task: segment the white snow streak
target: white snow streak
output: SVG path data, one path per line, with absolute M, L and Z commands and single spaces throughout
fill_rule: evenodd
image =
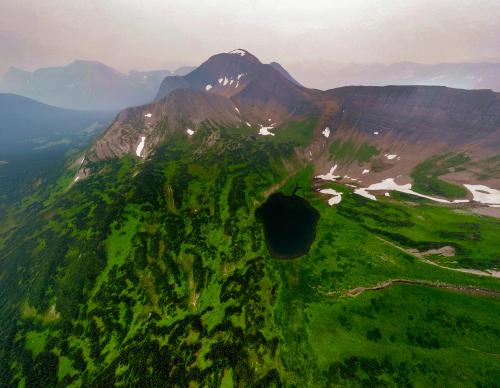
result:
M 187 128 L 186 131 L 189 136 L 190 136 L 194 135 L 195 131 L 189 128 Z
M 366 197 L 375 200 L 377 198 L 373 195 L 368 193 L 368 191 L 372 191 L 389 190 L 397 191 L 429 199 L 436 202 L 445 203 L 451 203 L 450 201 L 421 194 L 416 192 L 411 189 L 412 185 L 411 183 L 400 185 L 395 182 L 393 178 L 387 178 L 381 182 L 373 184 L 366 188 L 362 188 L 354 191 L 355 193 Z
M 331 195 L 333 196 L 330 199 L 329 197 L 328 203 L 330 206 L 340 203 L 342 199 L 342 193 L 337 191 L 333 189 L 324 189 L 320 190 L 320 193 Z
M 334 173 L 338 166 L 335 164 L 330 170 L 327 174 L 322 174 L 315 177 L 323 180 L 334 181 L 340 178 L 340 176 L 336 175 L 334 175 Z
M 141 140 L 136 149 L 136 154 L 138 157 L 142 157 L 141 156 L 145 143 L 146 136 L 145 138 L 145 136 L 141 136 Z
M 212 85 L 210 84 L 208 84 L 205 86 L 205 90 L 208 91 L 211 89 L 212 89 Z
M 376 197 L 373 195 L 369 193 L 368 193 L 367 189 L 364 188 L 354 189 L 354 193 L 367 198 L 369 199 L 376 200 Z
M 326 138 L 328 138 L 330 134 L 330 130 L 329 127 L 326 127 L 322 132 L 323 136 Z
M 484 185 L 476 185 L 464 184 L 465 187 L 472 193 L 474 201 L 479 202 L 483 204 L 494 205 L 500 205 L 500 190 L 493 189 L 488 187 Z

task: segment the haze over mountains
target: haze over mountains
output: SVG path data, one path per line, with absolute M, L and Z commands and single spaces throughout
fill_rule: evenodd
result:
M 78 60 L 65 66 L 44 68 L 30 72 L 11 67 L 4 76 L 0 84 L 0 91 L 26 96 L 47 104 L 70 109 L 87 110 L 119 110 L 129 106 L 139 105 L 151 101 L 157 93 L 159 85 L 166 76 L 174 74 L 183 75 L 193 69 L 189 67 L 183 67 L 173 72 L 166 70 L 144 71 L 131 71 L 126 75 L 99 62 Z
M 390 64 L 343 64 L 325 61 L 327 62 L 311 63 L 304 62 L 294 63 L 287 66 L 291 72 L 295 76 L 306 86 L 324 90 L 338 87 L 355 85 L 374 86 L 397 85 L 422 85 L 445 86 L 453 88 L 470 89 L 491 89 L 495 91 L 500 91 L 500 63 L 495 62 L 422 64 L 411 62 L 402 62 Z
M 44 68 L 29 72 L 13 67 L 8 70 L 0 82 L 0 91 L 22 95 L 47 104 L 71 109 L 90 110 L 120 110 L 126 107 L 141 105 L 161 96 L 168 88 L 192 86 L 197 75 L 186 76 L 196 67 L 185 66 L 175 70 L 137 71 L 132 70 L 126 75 L 98 62 L 77 60 L 65 66 Z M 338 87 L 355 85 L 374 86 L 397 85 L 428 85 L 467 89 L 490 89 L 500 92 L 500 63 L 459 63 L 421 64 L 410 62 L 404 62 L 385 65 L 381 64 L 353 64 L 343 65 L 332 62 L 310 64 L 300 63 L 287 66 L 296 78 L 292 77 L 280 64 L 273 62 L 271 64 L 293 82 L 322 90 Z

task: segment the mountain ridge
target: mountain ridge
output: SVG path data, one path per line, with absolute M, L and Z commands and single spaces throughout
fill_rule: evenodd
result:
M 167 70 L 138 71 L 132 70 L 126 74 L 97 61 L 87 60 L 76 60 L 66 65 L 43 68 L 31 72 L 16 68 L 10 67 L 0 82 L 0 90 L 21 95 L 52 105 L 69 109 L 88 110 L 119 110 L 151 101 L 156 93 L 160 84 L 164 77 L 173 73 Z M 178 69 L 184 74 L 188 69 Z

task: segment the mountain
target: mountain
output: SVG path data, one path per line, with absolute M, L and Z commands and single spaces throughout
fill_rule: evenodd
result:
M 307 86 L 324 89 L 356 85 L 374 86 L 397 85 L 419 85 L 442 86 L 465 89 L 491 89 L 500 92 L 500 63 L 456 63 L 422 64 L 410 62 L 402 62 L 391 64 L 354 64 L 342 65 L 334 63 L 325 63 L 306 65 L 301 64 L 293 67 L 295 71 Z
M 151 101 L 154 97 L 162 80 L 172 72 L 166 70 L 150 71 L 132 71 L 128 74 L 121 73 L 99 62 L 78 60 L 65 66 L 44 68 L 36 70 L 32 73 L 11 67 L 7 72 L 0 84 L 0 90 L 29 97 L 47 104 L 71 109 L 86 110 L 119 110 L 129 106 L 137 105 Z M 181 72 L 186 70 L 180 68 Z
M 472 91 L 431 86 L 346 87 L 324 91 L 299 86 L 273 65 L 263 63 L 244 49 L 216 55 L 184 77 L 166 78 L 157 101 L 121 111 L 110 126 L 84 150 L 71 154 L 52 184 L 41 190 L 34 184 L 19 204 L 0 208 L 0 386 L 17 386 L 495 386 L 498 380 L 498 311 L 500 307 L 499 259 L 500 207 L 500 96 L 489 90 Z
M 261 69 L 263 64 L 252 54 L 242 49 L 237 49 L 227 53 L 216 54 L 184 77 L 166 77 L 160 86 L 156 99 L 157 100 L 165 97 L 174 90 L 182 88 L 189 88 L 197 90 L 204 90 L 212 93 L 230 96 L 243 89 L 249 80 Z M 270 65 L 279 72 L 286 78 L 299 85 L 279 64 L 275 63 Z
M 316 112 L 312 102 L 313 98 L 309 92 L 271 65 L 262 64 L 256 57 L 244 50 L 236 50 L 229 53 L 218 54 L 213 56 L 185 77 L 168 77 L 163 81 L 157 96 L 156 102 L 139 107 L 127 109 L 119 114 L 117 120 L 93 146 L 88 156 L 89 161 L 104 159 L 129 153 L 134 153 L 142 136 L 146 137 L 144 155 L 163 142 L 168 134 L 174 131 L 185 131 L 187 127 L 197 128 L 207 123 L 212 125 L 235 126 L 245 125 L 243 119 L 265 126 L 306 114 Z M 165 130 L 157 131 L 158 126 L 162 126 Z

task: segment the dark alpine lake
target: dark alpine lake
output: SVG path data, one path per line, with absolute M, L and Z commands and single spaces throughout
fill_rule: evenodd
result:
M 266 242 L 272 256 L 281 259 L 290 259 L 299 257 L 307 253 L 315 237 L 317 222 L 319 218 L 319 214 L 315 208 L 310 205 L 308 201 L 294 194 L 288 196 L 282 193 L 273 193 L 266 201 L 263 205 L 256 210 L 256 216 L 263 224 Z

